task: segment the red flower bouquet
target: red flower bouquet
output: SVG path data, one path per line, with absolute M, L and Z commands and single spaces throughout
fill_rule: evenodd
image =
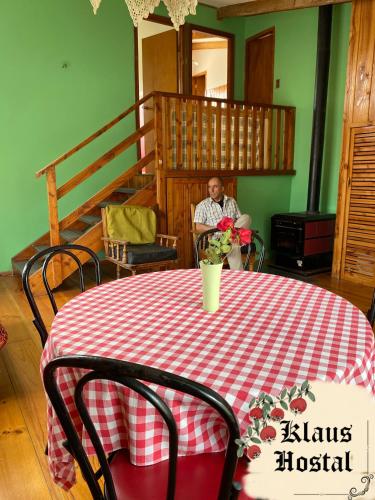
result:
M 210 239 L 206 253 L 207 260 L 206 258 L 203 263 L 210 264 L 218 264 L 223 262 L 232 249 L 232 244 L 243 245 L 251 243 L 251 230 L 239 228 L 235 228 L 233 219 L 229 217 L 224 217 L 217 225 L 217 229 L 223 233 L 219 237 Z

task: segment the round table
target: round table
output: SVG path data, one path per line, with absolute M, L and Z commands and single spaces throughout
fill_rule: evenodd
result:
M 364 314 L 346 300 L 323 289 L 303 282 L 269 274 L 227 270 L 222 273 L 220 309 L 214 314 L 202 310 L 201 270 L 190 269 L 149 273 L 114 281 L 80 294 L 65 305 L 56 316 L 42 356 L 42 367 L 55 356 L 76 354 L 97 355 L 126 360 L 159 368 L 196 380 L 216 390 L 231 404 L 238 418 L 242 431 L 245 427 L 249 400 L 261 391 L 276 395 L 284 387 L 316 379 L 362 385 L 375 394 L 374 364 L 375 356 L 373 332 Z M 166 458 L 165 435 L 160 428 L 150 429 L 145 403 L 130 397 L 126 404 L 129 420 L 126 424 L 115 420 L 124 402 L 120 396 L 104 389 L 90 393 L 90 404 L 99 408 L 99 428 L 106 451 L 129 447 L 133 463 L 144 465 Z M 170 395 L 170 401 L 179 427 L 181 451 L 185 454 L 214 451 L 224 448 L 223 433 L 211 437 L 216 424 L 206 413 L 208 409 Z M 49 460 L 55 481 L 67 487 L 72 484 L 74 473 L 69 457 L 62 446 L 61 428 L 49 408 Z M 64 384 L 64 397 L 70 397 L 74 388 L 74 376 L 60 370 L 59 383 Z M 148 428 L 146 442 L 143 431 Z M 135 419 L 138 427 L 131 425 Z M 87 443 L 87 450 L 93 452 Z

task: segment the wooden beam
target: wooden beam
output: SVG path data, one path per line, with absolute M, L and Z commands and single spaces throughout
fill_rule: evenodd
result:
M 332 4 L 340 4 L 349 2 L 352 0 L 254 0 L 249 2 L 225 6 L 218 9 L 218 19 L 228 18 L 229 17 L 252 16 L 266 13 L 292 10 L 297 9 L 316 7 Z
M 216 49 L 226 49 L 228 45 L 227 41 L 212 41 L 210 42 L 193 42 L 192 47 L 192 51 L 197 50 Z

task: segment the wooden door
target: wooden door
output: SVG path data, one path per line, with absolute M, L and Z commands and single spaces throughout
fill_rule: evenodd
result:
M 175 235 L 180 238 L 178 244 L 180 262 L 180 266 L 184 268 L 189 268 L 194 266 L 193 250 L 192 225 L 190 211 L 190 204 L 193 203 L 197 204 L 209 195 L 207 185 L 209 177 L 182 178 L 167 178 L 167 230 L 168 234 Z M 225 177 L 223 180 L 225 188 L 225 193 L 229 196 L 236 197 L 237 185 L 236 178 L 229 178 Z
M 272 104 L 273 100 L 274 57 L 274 52 L 275 38 L 274 27 L 246 40 L 245 79 L 245 99 L 247 102 L 267 104 Z
M 353 128 L 351 132 L 348 187 L 346 199 L 346 224 L 343 241 L 342 266 L 342 278 L 361 282 L 365 284 L 374 285 L 375 281 L 375 126 Z
M 205 74 L 197 75 L 192 77 L 192 95 L 203 96 L 205 96 L 206 88 L 206 74 L 204 73 Z
M 142 39 L 142 58 L 143 80 L 143 96 L 155 90 L 169 92 L 177 92 L 178 88 L 177 55 L 177 32 L 173 29 L 148 37 Z M 153 131 L 145 136 L 145 155 L 154 149 L 154 140 Z M 149 106 L 144 106 L 144 123 L 147 123 L 153 116 L 153 109 Z

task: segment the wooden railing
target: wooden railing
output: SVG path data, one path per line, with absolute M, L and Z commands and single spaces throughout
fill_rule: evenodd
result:
M 60 244 L 60 231 L 65 229 L 107 197 L 115 188 L 120 186 L 153 161 L 156 178 L 157 200 L 162 215 L 161 230 L 165 229 L 166 198 L 166 177 L 171 176 L 201 174 L 242 175 L 274 175 L 293 174 L 295 108 L 286 106 L 247 104 L 237 101 L 155 92 L 144 97 L 79 144 L 37 172 L 36 176 L 46 175 L 47 181 L 50 235 L 50 245 Z M 80 171 L 58 188 L 56 181 L 56 167 L 92 142 L 132 113 L 144 115 L 140 110 L 143 105 L 145 109 L 153 110 L 153 117 L 136 131 L 134 122 L 133 132 Z M 146 148 L 141 159 L 114 180 L 60 221 L 58 213 L 58 201 L 132 146 L 137 144 L 140 150 Z M 145 136 L 154 135 L 153 140 L 143 143 Z
M 36 173 L 37 178 L 46 174 L 49 212 L 50 245 L 60 245 L 60 232 L 68 227 L 80 217 L 90 211 L 116 189 L 143 169 L 147 165 L 155 160 L 155 150 L 150 151 L 130 168 L 121 174 L 93 196 L 60 221 L 58 211 L 58 202 L 62 198 L 131 147 L 136 144 L 147 134 L 153 131 L 154 127 L 153 118 L 140 128 L 118 143 L 59 187 L 56 182 L 56 167 L 91 143 L 132 113 L 139 112 L 139 107 L 149 101 L 153 102 L 153 94 L 148 94 L 97 131 L 69 151 L 47 165 Z M 135 118 L 133 128 L 135 130 Z
M 234 175 L 251 175 L 273 175 L 294 173 L 293 168 L 295 113 L 295 108 L 287 106 L 248 104 L 242 102 L 202 97 L 160 93 L 156 93 L 155 97 L 160 117 L 157 127 L 158 133 L 160 164 L 164 170 L 187 171 L 185 170 L 204 171 L 211 170 L 236 171 Z

